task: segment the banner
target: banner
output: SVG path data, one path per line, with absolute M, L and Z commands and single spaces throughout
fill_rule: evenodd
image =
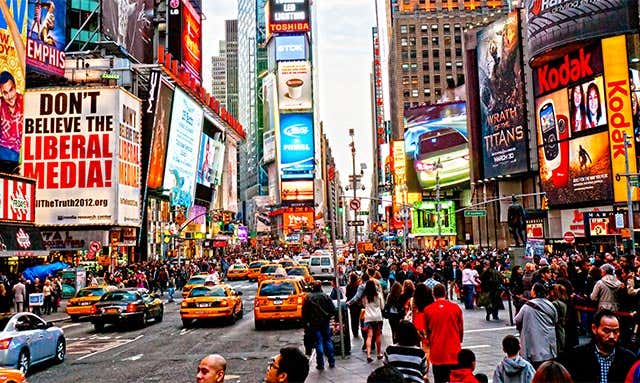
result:
M 153 128 L 152 145 L 150 152 L 149 168 L 147 182 L 147 186 L 151 189 L 157 189 L 162 187 L 166 155 L 167 144 L 169 135 L 169 124 L 171 120 L 171 108 L 174 91 L 163 81 L 158 80 L 158 87 L 155 106 L 149 113 L 153 113 L 155 117 Z
M 36 190 L 35 182 L 31 180 L 14 177 L 6 177 L 2 176 L 0 179 L 0 222 L 7 222 L 30 223 L 35 223 L 35 202 Z
M 309 0 L 268 0 L 266 9 L 267 21 L 267 40 L 269 39 L 269 35 L 274 33 L 278 34 L 289 33 L 309 32 L 311 30 L 310 25 L 310 15 Z
M 521 50 L 519 35 L 519 20 L 517 12 L 512 12 L 504 19 L 494 22 L 477 34 L 478 74 L 480 90 L 480 100 L 484 177 L 489 178 L 501 175 L 511 175 L 528 171 L 528 140 L 526 132 L 526 117 Z
M 103 35 L 109 40 L 113 41 L 124 49 L 139 61 L 143 63 L 152 63 L 153 59 L 154 7 L 154 0 L 101 0 L 101 9 L 102 21 L 101 23 Z
M 278 65 L 278 84 L 279 106 L 279 111 L 312 110 L 312 90 L 311 67 L 310 62 L 280 62 Z
M 11 0 L 3 2 L 0 11 L 0 63 L 0 111 L 0 148 L 0 163 L 9 163 L 12 168 L 21 161 L 21 150 L 24 114 L 23 107 L 24 103 L 23 98 L 25 90 L 25 73 L 27 10 L 27 0 Z
M 203 133 L 202 132 L 199 146 L 200 148 L 198 159 L 198 162 L 196 178 L 197 183 L 206 187 L 211 187 L 211 182 L 214 178 L 214 164 L 215 148 L 213 142 L 213 138 Z
M 28 28 L 27 43 L 27 70 L 60 76 L 64 76 L 65 60 L 65 55 L 64 50 L 66 43 L 66 18 L 67 6 L 65 0 L 52 0 L 46 1 L 37 0 L 29 2 Z
M 107 225 L 140 226 L 140 100 L 120 88 L 93 88 L 39 89 L 27 92 L 25 98 L 26 104 L 24 133 L 23 176 L 37 179 L 36 211 L 39 224 L 47 226 L 68 225 Z
M 406 174 L 406 166 L 405 141 L 392 141 L 391 153 L 392 167 L 391 171 L 393 175 L 393 190 L 394 190 L 392 198 L 392 217 L 390 217 L 390 224 L 391 228 L 402 228 L 402 222 L 400 216 L 402 206 L 400 205 L 407 203 Z
M 281 182 L 281 200 L 283 204 L 290 205 L 300 203 L 307 204 L 305 203 L 313 202 L 314 198 L 314 184 L 313 180 L 306 180 L 304 181 L 285 181 Z
M 203 109 L 181 89 L 176 88 L 174 95 L 171 124 L 167 148 L 166 163 L 163 182 L 164 193 L 171 197 L 171 206 L 181 206 L 187 209 L 193 204 L 198 153 L 198 145 L 203 123 Z
M 280 169 L 281 179 L 314 179 L 314 139 L 313 114 L 309 113 L 303 113 L 301 114 L 281 114 L 280 119 L 279 142 Z

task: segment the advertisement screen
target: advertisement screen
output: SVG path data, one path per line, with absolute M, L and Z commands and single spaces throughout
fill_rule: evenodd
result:
M 39 0 L 35 1 L 29 1 L 29 11 L 28 20 L 29 20 L 26 51 L 27 55 L 27 70 L 32 71 L 60 76 L 64 76 L 65 59 L 65 55 L 64 51 L 66 43 L 66 14 L 67 8 L 65 0 L 56 0 L 42 1 Z
M 0 222 L 35 223 L 35 204 L 36 186 L 35 181 L 11 177 L 0 177 Z
M 313 114 L 309 113 L 303 113 L 299 114 L 280 114 L 280 121 L 279 140 L 280 154 L 280 167 L 281 179 L 312 179 L 314 176 L 314 137 Z
M 150 159 L 147 186 L 152 189 L 157 189 L 162 187 L 163 183 L 165 160 L 166 162 L 166 151 L 169 134 L 169 126 L 171 119 L 171 110 L 174 91 L 164 82 L 160 80 L 157 100 L 155 107 L 155 119 L 153 127 L 152 146 L 150 153 Z
M 195 78 L 200 79 L 201 77 L 201 59 L 202 55 L 201 50 L 201 17 L 193 8 L 189 2 L 183 0 L 182 13 L 182 28 L 181 32 L 182 36 L 182 62 L 185 67 Z
M 315 225 L 314 222 L 314 211 L 308 212 L 287 212 L 283 213 L 283 228 L 286 233 L 290 233 L 304 229 L 305 231 L 313 230 Z
M 176 88 L 174 95 L 170 133 L 169 135 L 163 185 L 164 193 L 171 197 L 172 206 L 181 206 L 188 209 L 193 204 L 196 171 L 198 156 L 198 145 L 201 133 L 203 121 L 203 110 L 187 94 L 178 88 Z
M 102 28 L 102 32 L 107 39 L 113 41 L 117 44 L 125 49 L 134 57 L 142 63 L 151 63 L 153 59 L 153 42 L 154 24 L 153 20 L 154 10 L 154 0 L 101 0 Z
M 426 235 L 438 235 L 439 230 L 441 235 L 456 235 L 456 228 L 455 205 L 453 201 L 449 200 L 440 200 L 440 223 L 438 226 L 438 211 L 436 201 L 425 201 L 413 204 L 412 213 L 412 227 L 411 231 L 413 234 Z
M 278 64 L 278 83 L 279 105 L 280 111 L 303 110 L 310 110 L 312 107 L 312 94 L 311 71 L 311 67 L 309 62 L 282 62 Z
M 0 129 L 3 133 L 0 137 L 0 164 L 8 164 L 8 168 L 14 168 L 21 160 L 21 153 L 24 112 L 23 108 L 24 104 L 23 96 L 25 91 L 25 53 L 27 18 L 27 0 L 6 2 L 10 13 L 7 18 L 4 12 L 0 12 L 0 38 L 2 42 L 2 54 L 0 54 L 0 87 L 2 91 L 0 95 Z M 6 92 L 8 96 L 1 96 Z
M 310 31 L 310 19 L 309 0 L 269 0 L 268 13 L 268 33 L 272 34 L 297 33 Z
M 224 184 L 223 191 L 223 205 L 228 211 L 238 212 L 237 193 L 237 148 L 234 142 L 228 141 L 226 144 L 226 159 L 224 163 L 224 173 L 225 175 L 223 180 Z
M 522 63 L 518 13 L 513 11 L 507 18 L 495 22 L 478 33 L 478 76 L 480 88 L 480 100 L 484 170 L 484 178 L 521 173 L 528 171 L 526 120 Z
M 206 187 L 210 187 L 213 179 L 215 149 L 212 138 L 203 133 L 201 136 L 199 147 L 200 149 L 198 158 L 198 162 L 196 180 L 197 183 Z
M 43 89 L 29 91 L 26 95 L 23 165 L 23 176 L 37 179 L 36 211 L 39 223 L 43 225 L 108 225 L 139 226 L 140 219 L 140 101 L 129 93 L 118 88 L 75 88 L 71 90 Z
M 307 58 L 306 38 L 304 34 L 298 35 L 291 35 L 275 36 L 276 61 L 285 61 L 306 60 Z
M 313 180 L 307 180 L 303 181 L 285 181 L 281 182 L 281 201 L 287 204 L 303 202 L 312 202 L 314 199 L 314 184 Z

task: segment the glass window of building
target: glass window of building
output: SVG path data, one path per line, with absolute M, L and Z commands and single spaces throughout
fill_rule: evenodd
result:
M 433 31 L 437 31 L 438 29 L 438 25 L 436 24 L 435 24 L 431 25 L 432 32 Z
M 439 71 L 440 69 L 440 63 L 438 62 L 434 62 L 433 67 L 433 68 L 435 71 Z
M 416 71 L 418 67 L 417 64 L 418 63 L 411 63 L 411 69 L 412 71 Z
M 420 103 L 418 102 L 412 102 L 412 106 L 414 107 L 418 107 Z
M 428 58 L 428 50 L 422 50 L 422 58 L 426 58 L 424 59 Z
M 409 58 L 409 54 L 408 51 L 403 51 L 401 54 L 402 59 L 407 59 Z
M 404 34 L 407 33 L 408 30 L 407 25 L 401 25 L 400 28 L 400 32 Z
M 411 76 L 411 84 L 414 85 L 418 84 L 418 76 Z
M 445 33 L 449 33 L 450 31 L 450 24 L 446 23 L 448 24 L 444 24 L 443 26 L 443 29 Z
M 418 97 L 419 93 L 420 92 L 416 89 L 413 89 L 411 93 L 412 93 L 412 97 Z
M 447 69 L 451 69 L 452 67 L 452 63 L 450 62 L 446 62 L 446 64 L 445 64 Z
M 430 80 L 430 76 L 428 75 L 423 75 L 423 83 L 425 84 L 429 84 Z
M 433 51 L 432 49 L 432 55 L 434 58 L 438 58 L 439 56 L 439 51 L 438 49 L 434 49 Z
M 451 49 L 447 48 L 445 50 L 445 57 L 449 58 L 450 56 L 451 58 Z
M 459 74 L 457 75 L 457 79 L 456 83 L 458 87 L 459 86 L 465 83 L 465 79 L 463 74 Z
M 461 57 L 462 55 L 462 48 L 455 48 L 455 50 L 456 56 Z
M 434 45 L 438 45 L 439 43 L 439 37 L 432 37 L 432 44 Z
M 422 37 L 421 40 L 421 42 L 423 46 L 427 46 L 428 44 L 428 37 Z
M 404 85 L 408 85 L 410 82 L 410 77 L 408 76 L 403 76 L 402 79 L 402 84 Z
M 429 97 L 431 94 L 431 90 L 427 88 L 425 88 L 424 91 L 424 96 Z
M 410 102 L 404 102 L 403 104 L 403 108 L 406 109 L 410 108 L 411 105 Z
M 410 97 L 410 91 L 408 90 L 404 90 L 403 93 L 403 97 L 407 98 Z
M 437 88 L 436 88 L 434 93 L 436 98 L 440 98 L 442 94 L 442 93 L 441 89 Z
M 403 46 L 407 46 L 408 44 L 408 40 L 406 38 L 402 38 L 401 41 L 401 45 Z
M 461 29 L 461 25 L 459 23 L 455 23 L 457 24 L 454 24 L 454 32 L 459 32 Z
M 458 68 L 462 68 L 463 66 L 463 62 L 461 61 L 456 61 L 456 67 Z
M 409 69 L 409 64 L 407 63 L 403 63 L 402 66 L 402 70 L 404 71 L 408 71 Z
M 422 25 L 421 26 L 421 30 L 423 33 L 428 31 L 428 25 L 424 24 Z
M 409 33 L 411 34 L 415 34 L 415 25 L 409 25 L 408 28 Z
M 417 58 L 417 51 L 415 50 L 411 50 L 410 54 L 410 58 L 415 58 L 413 59 Z
M 429 71 L 429 69 L 430 67 L 428 62 L 423 62 L 422 67 L 424 71 Z
M 410 37 L 409 40 L 409 45 L 411 46 L 415 46 L 416 44 L 416 38 L 414 37 Z
M 434 75 L 434 84 L 439 85 L 440 85 L 440 75 Z
M 461 37 L 460 35 L 456 35 L 455 37 L 454 35 L 454 42 L 457 44 L 461 44 Z

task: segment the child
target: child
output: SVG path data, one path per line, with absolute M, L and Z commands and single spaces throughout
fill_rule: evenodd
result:
M 473 372 L 475 369 L 476 363 L 476 359 L 475 355 L 472 350 L 466 349 L 462 349 L 458 354 L 458 366 L 450 372 L 449 383 L 479 383 L 478 379 L 474 376 Z
M 520 348 L 519 340 L 515 336 L 507 335 L 502 342 L 503 350 L 507 355 L 497 367 L 494 373 L 493 380 L 494 383 L 530 383 L 534 376 L 535 370 L 529 362 L 518 355 Z

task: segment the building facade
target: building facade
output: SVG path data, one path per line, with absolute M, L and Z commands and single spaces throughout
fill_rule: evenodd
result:
M 227 110 L 235 116 L 238 116 L 238 20 L 225 20 L 225 46 L 226 68 L 226 100 Z
M 225 41 L 220 41 L 220 45 L 219 56 L 212 56 L 212 95 L 221 101 L 221 106 L 227 107 L 227 63 Z

